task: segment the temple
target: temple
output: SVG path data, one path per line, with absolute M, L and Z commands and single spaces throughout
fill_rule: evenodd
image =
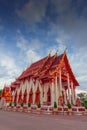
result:
M 11 88 L 12 87 L 8 86 L 5 85 L 2 91 L 1 98 L 4 98 L 7 104 L 11 102 L 12 98 L 11 92 Z
M 68 100 L 72 105 L 75 105 L 76 103 L 76 93 L 75 91 L 77 86 L 79 86 L 79 84 L 75 77 L 75 76 L 73 73 L 65 50 L 63 54 L 59 55 L 58 56 L 57 51 L 52 57 L 50 53 L 47 56 L 40 60 L 34 63 L 33 63 L 24 71 L 22 73 L 11 85 L 11 88 L 13 92 L 12 97 L 12 102 L 19 104 L 23 102 L 25 104 L 31 103 L 32 104 L 38 104 L 40 101 L 41 105 L 49 105 L 53 107 L 55 101 L 57 104 L 57 106 L 67 105 Z

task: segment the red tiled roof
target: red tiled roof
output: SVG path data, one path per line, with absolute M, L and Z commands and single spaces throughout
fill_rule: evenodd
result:
M 49 79 L 53 77 L 49 72 L 51 71 L 55 73 L 55 71 L 57 67 L 61 67 L 61 63 L 63 59 L 66 63 L 69 70 L 70 75 L 71 75 L 73 80 L 78 87 L 79 84 L 75 78 L 75 77 L 72 71 L 67 57 L 65 51 L 64 53 L 58 56 L 57 55 L 56 53 L 54 56 L 52 56 L 48 55 L 48 56 L 32 64 L 30 65 L 32 66 L 30 66 L 23 72 L 22 73 L 17 79 L 17 80 L 21 80 L 28 77 L 36 77 L 40 79 L 49 78 Z
M 30 65 L 32 66 L 29 67 L 23 72 L 22 73 L 18 78 L 19 80 L 26 77 L 33 75 L 33 73 L 39 70 L 46 60 L 48 58 L 46 57 L 42 59 Z
M 55 54 L 54 56 L 48 56 L 34 63 L 23 72 L 22 73 L 18 78 L 19 80 L 30 76 L 37 77 L 41 76 L 40 77 L 40 78 L 43 77 L 41 78 L 46 77 L 48 76 L 49 78 L 49 73 L 47 73 L 47 71 L 50 72 L 47 70 L 51 69 L 51 70 L 55 69 L 58 64 L 59 64 L 61 57 L 62 59 L 62 55 L 60 56 L 56 56 L 55 58 Z M 53 69 L 52 67 L 53 65 Z M 44 73 L 44 77 L 43 75 Z

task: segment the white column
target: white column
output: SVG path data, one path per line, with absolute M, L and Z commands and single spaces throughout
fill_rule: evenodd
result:
M 40 103 L 43 104 L 43 99 L 42 92 L 40 92 Z
M 74 102 L 76 105 L 76 93 L 75 88 L 73 89 L 74 95 Z
M 68 88 L 68 95 L 69 101 L 71 104 L 71 100 L 70 89 L 70 83 L 69 78 L 69 74 L 67 74 L 67 78 Z
M 64 88 L 64 103 L 67 104 L 66 94 L 66 90 Z
M 57 104 L 58 107 L 58 86 L 57 79 L 57 75 L 56 73 L 55 82 L 55 100 Z
M 27 97 L 26 102 L 28 105 L 29 93 L 27 93 Z
M 51 106 L 54 106 L 54 100 L 55 98 L 54 95 L 55 97 L 54 92 L 54 80 L 52 80 L 51 87 Z
M 16 102 L 18 105 L 18 100 L 19 96 L 17 93 L 17 98 Z
M 44 101 L 44 83 L 42 86 L 42 105 Z
M 12 93 L 12 103 L 14 103 L 15 92 L 13 90 Z
M 24 93 L 22 93 L 22 102 L 24 98 Z
M 33 104 L 35 104 L 35 98 L 36 94 L 37 93 L 33 92 Z
M 59 81 L 60 91 L 60 95 L 62 95 L 62 84 L 61 73 L 61 68 L 59 71 Z
M 73 82 L 71 82 L 71 88 L 72 100 L 72 101 L 75 106 L 74 94 L 73 86 Z
M 12 96 L 12 103 L 14 103 L 14 97 L 16 96 Z
M 40 103 L 43 104 L 43 93 L 41 83 L 39 83 L 39 87 L 40 93 Z
M 44 102 L 47 102 L 47 97 L 48 85 L 45 84 L 44 87 Z
M 16 99 L 16 104 L 17 102 L 17 96 L 18 98 L 17 89 L 15 93 Z

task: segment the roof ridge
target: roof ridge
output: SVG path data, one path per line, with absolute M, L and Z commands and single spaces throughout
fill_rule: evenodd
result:
M 38 70 L 38 74 L 40 74 L 40 72 L 43 68 L 46 63 L 50 57 L 53 57 L 49 54 L 47 57 L 47 58 L 40 69 Z
M 51 58 L 54 57 L 53 61 L 50 63 L 49 68 L 45 69 L 47 70 L 42 71 L 43 74 L 44 72 L 44 74 L 49 71 L 50 67 L 51 67 L 55 60 L 55 58 L 59 55 L 54 54 L 56 55 L 51 56 Z
M 50 70 L 50 75 L 52 75 L 59 70 L 64 59 L 66 52 L 65 50 L 63 54 L 62 55 L 61 53 L 62 57 L 60 62 L 53 72 L 51 71 Z

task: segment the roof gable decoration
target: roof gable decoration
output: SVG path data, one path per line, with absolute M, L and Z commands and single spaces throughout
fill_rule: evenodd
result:
M 68 59 L 66 53 L 66 49 L 63 54 L 59 64 L 57 66 L 52 72 L 50 69 L 49 73 L 51 76 L 56 74 L 57 72 L 58 74 L 59 69 L 63 67 L 64 67 L 64 62 L 66 64 L 67 68 L 63 68 L 63 69 L 67 69 L 67 71 L 70 75 L 75 83 L 75 85 L 79 86 L 79 84 L 74 75 L 72 70 Z M 66 73 L 65 74 L 66 76 Z
M 43 69 L 40 73 L 40 74 L 44 75 L 50 68 L 58 55 L 57 52 L 56 52 L 54 56 L 48 58 L 47 62 L 49 63 L 47 64 L 45 63 L 44 71 Z M 48 62 L 48 60 L 49 60 L 49 61 Z
M 55 75 L 53 74 L 58 73 L 58 71 L 61 67 L 62 63 L 64 59 L 65 54 L 66 54 L 64 50 L 64 54 L 63 54 L 61 59 L 60 62 L 52 72 L 50 69 L 49 74 L 51 75 Z

